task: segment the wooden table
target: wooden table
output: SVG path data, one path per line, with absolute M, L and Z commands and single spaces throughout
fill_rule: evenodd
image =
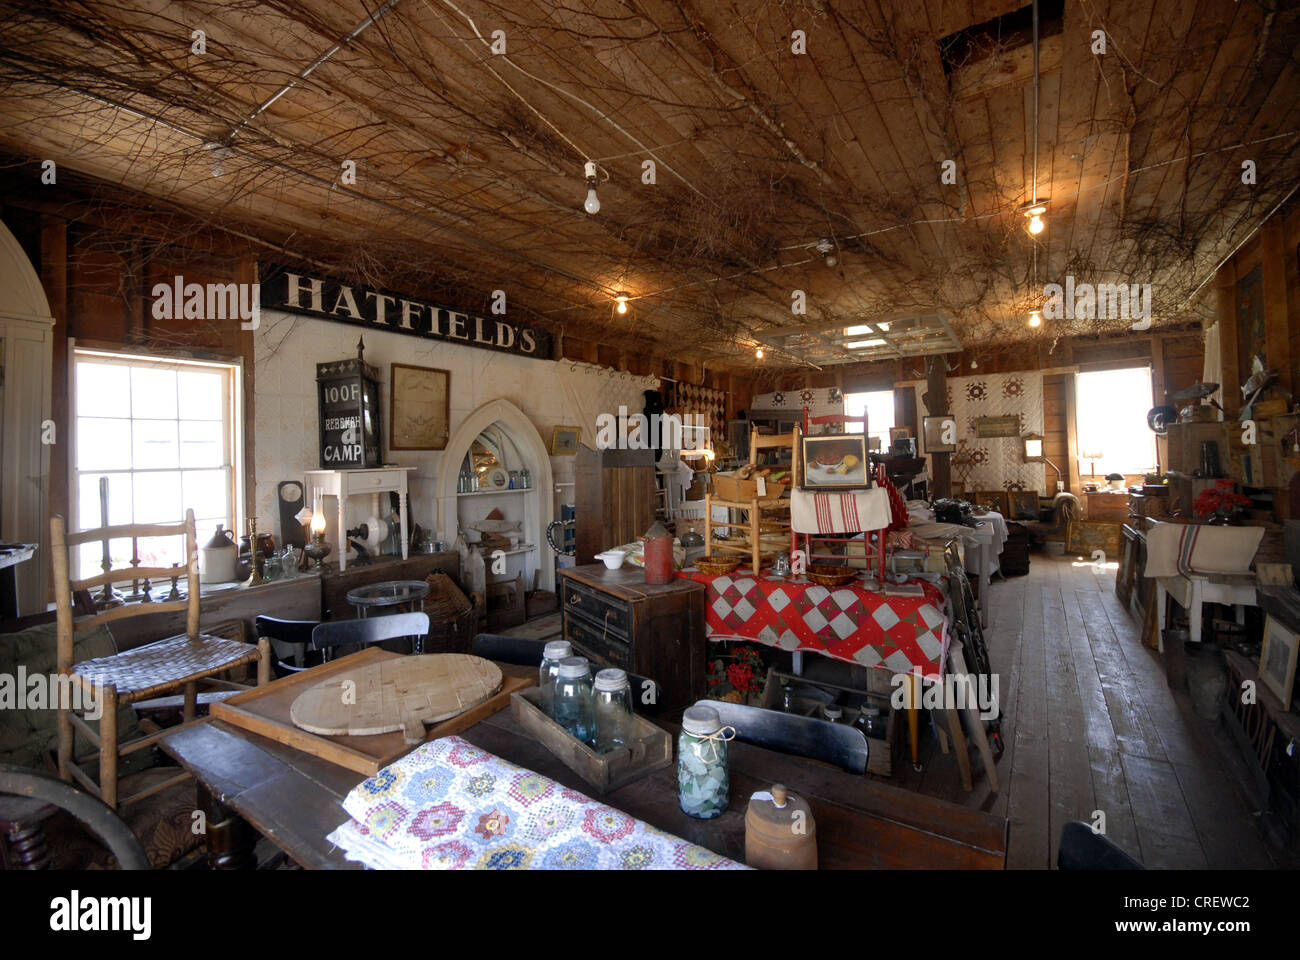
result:
M 1004 868 L 1007 842 L 1007 820 L 852 775 L 827 766 L 733 741 L 730 746 L 731 808 L 715 821 L 698 821 L 681 813 L 677 803 L 675 764 L 604 796 L 603 801 L 660 829 L 734 859 L 744 860 L 744 813 L 749 794 L 779 781 L 809 799 L 818 830 L 820 864 L 827 868 Z M 340 804 L 362 775 L 211 719 L 169 736 L 160 742 L 161 748 L 191 772 L 211 799 L 209 824 L 245 821 L 306 868 L 358 868 L 324 839 L 348 817 Z M 472 744 L 589 795 L 590 788 L 502 711 L 459 734 Z M 255 838 L 246 830 L 234 829 L 238 849 L 222 848 L 219 865 L 249 866 L 247 849 Z M 502 665 L 503 672 L 518 672 L 519 668 Z

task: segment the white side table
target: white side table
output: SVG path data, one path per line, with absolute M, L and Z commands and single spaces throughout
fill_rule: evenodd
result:
M 407 560 L 409 551 L 408 520 L 409 507 L 408 474 L 415 467 L 386 467 L 373 469 L 353 470 L 310 470 L 305 472 L 306 503 L 313 503 L 316 492 L 337 498 L 338 546 L 339 571 L 346 571 L 346 533 L 345 506 L 349 497 L 360 494 L 372 494 L 373 515 L 379 515 L 379 493 L 398 492 L 400 500 L 399 518 L 402 558 Z
M 1202 631 L 1202 604 L 1217 603 L 1233 606 L 1238 624 L 1244 623 L 1245 606 L 1257 606 L 1256 579 L 1255 574 L 1216 574 L 1212 575 L 1193 574 L 1156 578 L 1156 596 L 1159 649 L 1163 652 L 1163 636 L 1166 623 L 1166 597 L 1172 595 L 1177 602 L 1189 612 L 1190 641 L 1200 644 Z

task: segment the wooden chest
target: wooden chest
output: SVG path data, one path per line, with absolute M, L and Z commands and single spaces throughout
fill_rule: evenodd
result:
M 659 705 L 641 703 L 639 692 L 636 710 L 650 715 L 679 710 L 705 695 L 705 586 L 683 578 L 664 585 L 645 584 L 643 570 L 629 566 L 610 571 L 601 564 L 589 564 L 561 570 L 560 602 L 563 610 L 564 634 L 579 655 L 588 657 L 595 665 L 621 668 L 659 684 L 661 692 Z

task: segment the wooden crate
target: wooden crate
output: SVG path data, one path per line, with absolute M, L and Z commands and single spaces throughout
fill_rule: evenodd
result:
M 401 656 L 371 645 L 359 652 L 240 693 L 209 706 L 212 717 L 367 776 L 374 776 L 385 766 L 415 749 L 419 745 L 405 744 L 402 731 L 366 736 L 324 736 L 296 727 L 290 716 L 290 708 L 299 695 L 311 687 L 337 674 L 383 660 Z M 506 706 L 512 693 L 537 682 L 535 678 L 523 678 L 505 675 L 501 690 L 490 698 L 455 717 L 426 728 L 425 742 L 465 730 Z
M 633 714 L 633 724 L 637 739 L 631 747 L 601 754 L 572 736 L 559 724 L 544 713 L 540 706 L 540 691 L 536 687 L 511 694 L 511 708 L 514 719 L 562 762 L 600 793 L 609 792 L 670 764 L 673 760 L 673 744 L 668 733 L 654 724 L 637 715 Z
M 732 475 L 719 473 L 713 476 L 713 485 L 715 496 L 721 500 L 750 501 L 759 498 L 757 479 L 743 480 Z M 765 484 L 765 492 L 760 499 L 779 499 L 789 487 L 786 483 L 767 480 Z
M 897 719 L 897 712 L 889 705 L 888 698 L 882 691 L 889 689 L 885 671 L 868 670 L 868 688 L 875 687 L 879 690 L 866 690 L 798 676 L 769 667 L 762 705 L 766 709 L 780 710 L 781 679 L 789 679 L 792 683 L 830 690 L 841 691 L 860 696 L 866 693 L 873 693 L 872 699 L 883 704 L 886 710 L 886 735 L 884 739 L 868 738 L 868 756 L 867 773 L 890 777 L 893 771 L 892 759 L 899 747 L 902 725 Z M 859 709 L 844 706 L 841 722 L 850 725 L 858 718 Z M 803 711 L 803 715 L 821 718 L 820 704 L 816 704 Z M 873 681 L 885 680 L 884 685 Z

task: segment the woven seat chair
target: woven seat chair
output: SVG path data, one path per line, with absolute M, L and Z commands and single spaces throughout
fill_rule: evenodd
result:
M 70 678 L 69 692 L 76 686 L 94 697 L 93 703 L 101 710 L 97 732 L 73 708 L 74 698 L 60 699 L 58 730 L 59 775 L 65 780 L 79 782 L 111 808 L 118 809 L 117 758 L 144 748 L 182 727 L 159 728 L 126 743 L 118 742 L 117 715 L 119 704 L 132 703 L 177 690 L 184 692 L 183 726 L 196 722 L 197 684 L 202 680 L 209 686 L 245 689 L 244 685 L 216 678 L 233 668 L 256 661 L 258 685 L 268 682 L 271 659 L 269 645 L 264 638 L 255 646 L 240 641 L 199 633 L 200 602 L 194 513 L 190 509 L 180 524 L 122 525 L 68 533 L 61 515 L 50 520 L 57 621 L 57 672 Z M 175 569 L 137 566 L 109 571 L 77 582 L 69 579 L 69 551 L 83 544 L 111 539 L 185 536 L 187 597 L 183 600 L 127 604 L 74 620 L 72 602 L 73 591 L 144 578 L 159 580 L 175 576 Z M 74 663 L 75 634 L 112 621 L 173 611 L 186 613 L 186 632 L 110 656 Z M 182 773 L 119 801 L 122 806 L 188 779 L 189 773 Z M 80 731 L 98 750 L 83 757 L 74 757 L 74 731 Z M 98 756 L 99 782 L 80 766 Z

